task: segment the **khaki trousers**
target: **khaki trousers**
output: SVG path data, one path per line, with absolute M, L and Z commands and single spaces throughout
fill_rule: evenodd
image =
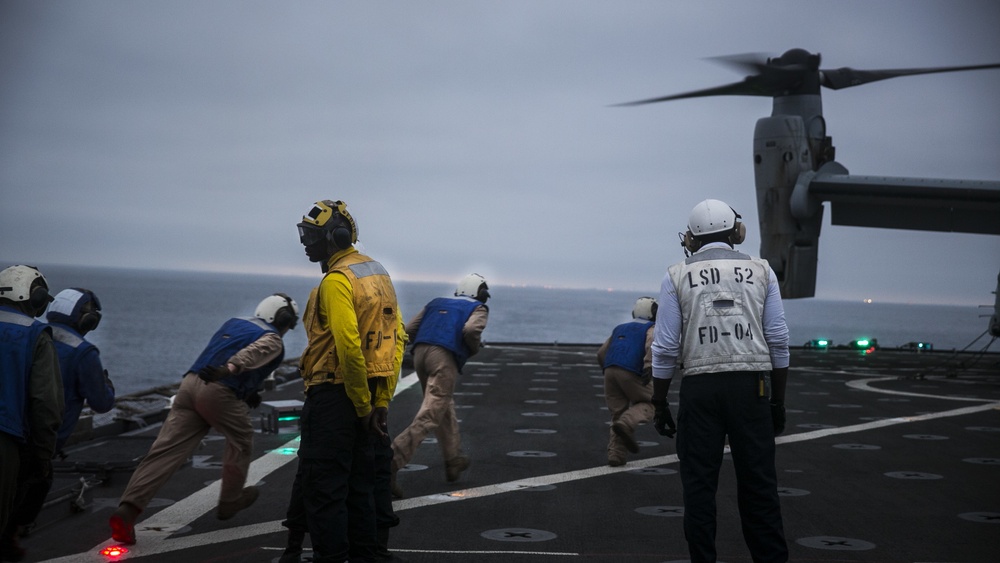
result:
M 633 434 L 640 424 L 651 422 L 655 410 L 651 402 L 652 392 L 652 382 L 643 385 L 641 378 L 634 373 L 614 366 L 604 369 L 606 403 L 611 415 L 612 424 L 619 421 L 625 424 Z M 608 454 L 609 460 L 613 458 L 624 459 L 627 450 L 621 440 L 613 431 L 609 429 L 609 435 Z
M 193 373 L 188 373 L 184 378 L 167 417 L 154 443 L 133 474 L 121 500 L 144 510 L 159 489 L 191 456 L 212 427 L 226 438 L 223 457 L 222 480 L 219 502 L 232 502 L 239 499 L 246 480 L 252 454 L 253 430 L 248 407 L 230 388 L 218 383 L 206 383 Z
M 418 345 L 414 351 L 414 366 L 424 391 L 422 404 L 410 425 L 396 437 L 392 444 L 393 454 L 392 466 L 395 471 L 406 465 L 413 457 L 418 446 L 430 432 L 435 432 L 445 463 L 460 454 L 460 437 L 453 395 L 458 375 L 457 365 L 451 352 L 441 347 L 429 345 Z

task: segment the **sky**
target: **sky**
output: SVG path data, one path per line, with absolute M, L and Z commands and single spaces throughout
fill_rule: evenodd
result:
M 471 271 L 485 275 L 492 286 L 523 285 L 656 291 L 668 265 L 684 258 L 678 239 L 692 207 L 704 198 L 721 198 L 741 213 L 749 228 L 743 251 L 759 254 L 752 157 L 754 123 L 772 112 L 769 98 L 724 96 L 631 107 L 612 105 L 740 81 L 743 75 L 707 59 L 750 52 L 776 56 L 795 47 L 822 54 L 822 68 L 884 69 L 1000 63 L 1000 3 L 990 0 L 701 2 L 576 0 L 364 2 L 3 1 L 0 8 L 0 263 L 59 264 L 319 276 L 298 242 L 295 225 L 318 199 L 343 199 L 358 223 L 363 250 L 383 263 L 396 280 L 455 281 Z M 1000 181 L 1000 69 L 899 78 L 823 94 L 823 112 L 841 164 L 855 174 Z M 828 207 L 820 241 L 816 298 L 992 305 L 1000 266 L 1000 236 L 830 226 Z

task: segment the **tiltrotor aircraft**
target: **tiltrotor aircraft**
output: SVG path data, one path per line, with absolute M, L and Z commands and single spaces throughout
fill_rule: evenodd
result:
M 719 62 L 753 73 L 740 82 L 690 92 L 618 104 L 625 107 L 688 98 L 727 95 L 765 96 L 773 98 L 772 115 L 757 120 L 753 144 L 756 194 L 761 241 L 760 255 L 768 261 L 777 274 L 783 298 L 813 297 L 815 293 L 819 238 L 825 202 L 831 203 L 831 224 L 840 225 L 1000 235 L 1000 181 L 981 181 L 850 175 L 846 167 L 835 160 L 835 150 L 822 113 L 821 86 L 835 90 L 901 76 L 997 68 L 1000 64 L 947 67 L 880 70 L 820 69 L 820 55 L 793 48 L 779 57 L 762 59 L 759 55 L 741 55 L 718 58 Z M 1000 278 L 998 274 L 996 302 L 988 330 L 995 337 L 1000 336 Z

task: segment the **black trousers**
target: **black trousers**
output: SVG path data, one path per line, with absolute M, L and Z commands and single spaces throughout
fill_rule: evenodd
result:
M 722 372 L 683 377 L 681 382 L 677 429 L 677 452 L 679 457 L 684 500 L 684 529 L 691 561 L 695 563 L 716 561 L 716 495 L 725 442 L 728 435 L 737 483 L 737 497 L 743 535 L 754 562 L 786 562 L 789 556 L 783 529 L 776 479 L 774 435 L 768 397 L 760 392 L 763 372 Z
M 377 540 L 374 494 L 376 476 L 374 450 L 375 440 L 363 425 L 342 385 L 322 384 L 309 389 L 303 408 L 299 461 L 285 524 L 291 530 L 301 530 L 304 522 L 313 546 L 314 562 L 375 561 Z

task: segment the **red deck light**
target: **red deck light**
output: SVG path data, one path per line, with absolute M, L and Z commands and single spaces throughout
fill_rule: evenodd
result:
M 100 554 L 111 559 L 116 559 L 127 553 L 129 551 L 126 547 L 119 545 L 115 545 L 104 548 Z

